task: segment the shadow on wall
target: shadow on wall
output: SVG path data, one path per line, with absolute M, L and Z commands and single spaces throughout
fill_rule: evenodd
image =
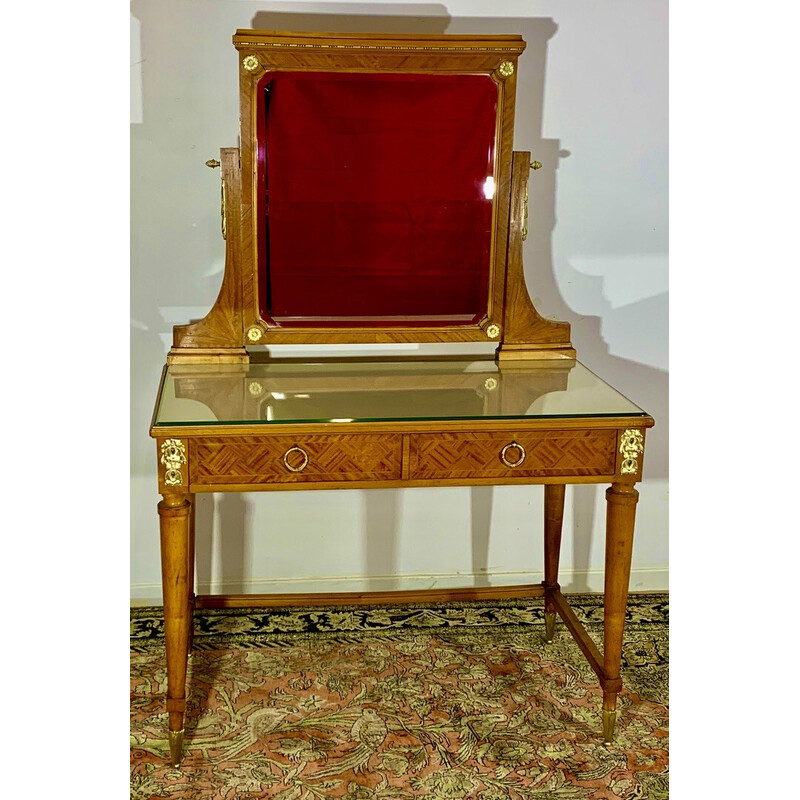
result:
M 251 27 L 256 30 L 344 33 L 374 33 L 439 34 L 447 32 L 452 18 L 443 4 L 381 4 L 381 14 L 363 14 L 364 6 L 343 3 L 339 4 L 333 3 L 324 14 L 313 11 L 264 11 L 256 13 L 252 19 Z M 304 3 L 291 3 L 292 8 L 302 9 Z
M 556 176 L 561 159 L 571 156 L 559 140 L 542 137 L 548 44 L 559 28 L 550 18 L 451 18 L 444 4 L 385 5 L 381 15 L 359 15 L 360 5 L 331 4 L 328 13 L 302 12 L 303 3 L 293 3 L 291 11 L 257 12 L 249 23 L 253 29 L 327 32 L 398 33 L 423 34 L 520 33 L 528 45 L 520 60 L 516 116 L 515 149 L 527 150 L 545 166 L 536 172 L 530 187 L 529 235 L 525 247 L 526 279 L 535 304 L 544 316 L 569 321 L 580 360 L 656 417 L 657 427 L 649 432 L 644 478 L 667 477 L 667 373 L 611 354 L 600 329 L 617 313 L 636 313 L 636 303 L 616 312 L 608 303 L 608 316 L 579 317 L 566 304 L 557 286 L 553 262 L 552 236 L 555 225 Z M 399 502 L 396 490 L 364 492 L 366 525 L 364 565 L 370 576 L 395 574 L 399 530 Z M 244 584 L 245 548 L 247 544 L 250 495 L 230 495 L 221 499 L 216 536 L 221 542 L 222 575 L 227 587 Z M 493 491 L 491 487 L 471 488 L 471 537 L 473 574 L 480 576 L 487 574 Z M 589 568 L 597 490 L 591 486 L 571 487 L 575 528 L 573 568 L 579 571 Z M 198 502 L 197 515 L 198 582 L 202 584 L 211 581 L 214 502 L 209 499 Z M 176 267 L 173 281 L 158 285 L 162 295 L 153 298 L 153 308 L 142 313 L 152 315 L 157 306 L 179 305 L 186 272 Z M 132 369 L 153 358 L 155 333 L 152 327 L 145 343 L 143 334 L 132 339 L 133 351 L 141 349 L 140 357 L 132 357 Z M 152 444 L 146 440 L 146 431 L 136 427 L 132 437 L 132 455 L 139 463 L 152 458 Z M 156 71 L 145 72 L 143 85 L 144 121 L 148 121 L 147 100 L 160 94 L 151 82 L 162 78 Z M 148 3 L 134 3 L 133 10 L 141 21 L 143 41 L 148 35 Z M 579 279 L 595 284 L 598 295 L 602 298 L 603 280 L 583 275 Z M 199 23 L 191 4 L 187 4 L 186 23 Z M 151 394 L 132 398 L 132 405 L 152 402 Z M 211 99 L 197 101 L 211 104 L 208 110 L 229 103 Z M 208 308 L 212 304 L 218 288 L 209 286 Z M 209 23 L 216 37 L 220 22 L 214 18 Z M 642 313 L 652 314 L 653 308 L 642 306 Z M 480 577 L 476 582 L 485 585 L 489 580 Z M 203 272 L 202 266 L 192 265 L 195 271 Z M 159 137 L 158 129 L 148 135 Z M 585 587 L 572 585 L 570 591 Z M 235 57 L 231 46 L 228 58 Z

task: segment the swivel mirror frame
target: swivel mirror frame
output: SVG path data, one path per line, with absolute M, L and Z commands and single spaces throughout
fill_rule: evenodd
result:
M 363 343 L 427 343 L 496 342 L 498 360 L 575 359 L 568 323 L 544 319 L 535 309 L 526 287 L 522 261 L 522 247 L 527 228 L 527 203 L 531 153 L 512 152 L 518 58 L 526 47 L 519 35 L 494 36 L 323 34 L 238 30 L 232 39 L 239 57 L 240 99 L 240 148 L 221 149 L 222 228 L 225 239 L 225 272 L 217 301 L 204 319 L 175 327 L 168 363 L 248 363 L 248 346 L 298 344 Z M 272 324 L 262 313 L 260 293 L 259 250 L 264 233 L 259 227 L 259 126 L 257 122 L 259 85 L 266 73 L 337 73 L 489 76 L 497 86 L 492 223 L 486 314 L 474 322 L 453 324 L 341 324 L 307 323 L 299 327 Z

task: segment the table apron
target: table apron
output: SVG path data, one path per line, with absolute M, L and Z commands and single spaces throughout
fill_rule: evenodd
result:
M 526 429 L 522 426 L 512 430 L 397 432 L 283 432 L 265 435 L 221 436 L 211 434 L 186 438 L 187 463 L 185 489 L 176 487 L 173 491 L 207 492 L 448 486 L 633 482 L 640 478 L 640 462 L 634 475 L 621 475 L 620 430 L 611 428 Z

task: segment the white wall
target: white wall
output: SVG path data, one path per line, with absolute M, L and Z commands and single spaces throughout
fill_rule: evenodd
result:
M 648 435 L 634 551 L 632 589 L 667 589 L 667 2 L 627 0 L 506 0 L 499 4 L 462 0 L 445 3 L 257 3 L 234 0 L 132 0 L 131 107 L 132 350 L 131 447 L 131 599 L 160 601 L 155 447 L 147 432 L 158 380 L 174 325 L 204 315 L 216 297 L 222 275 L 223 244 L 219 234 L 218 174 L 203 165 L 223 147 L 238 145 L 237 57 L 230 38 L 237 27 L 298 30 L 521 33 L 528 43 L 519 70 L 515 148 L 530 151 L 545 165 L 532 178 L 530 232 L 524 251 L 528 284 L 541 313 L 569 321 L 579 359 L 656 417 L 656 426 Z M 542 487 L 465 488 L 198 495 L 198 591 L 280 591 L 409 588 L 541 580 Z M 561 581 L 568 591 L 602 588 L 604 508 L 603 487 L 581 486 L 568 488 Z

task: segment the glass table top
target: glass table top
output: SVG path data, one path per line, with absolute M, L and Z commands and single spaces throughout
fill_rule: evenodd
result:
M 279 359 L 245 365 L 172 365 L 166 368 L 154 415 L 154 427 L 209 425 L 271 425 L 320 422 L 359 422 L 488 419 L 645 416 L 645 412 L 581 364 L 574 361 L 500 365 L 490 358 L 395 359 Z

